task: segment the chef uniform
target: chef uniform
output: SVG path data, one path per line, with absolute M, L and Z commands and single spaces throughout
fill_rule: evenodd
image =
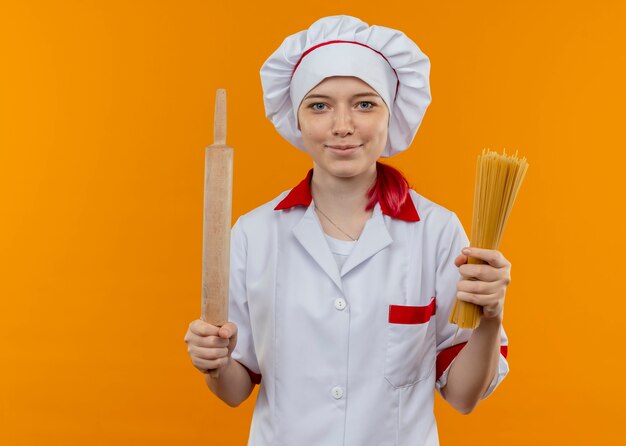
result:
M 313 169 L 298 185 L 239 218 L 232 229 L 229 319 L 238 326 L 238 341 L 231 357 L 246 367 L 254 383 L 261 383 L 251 425 L 248 446 L 346 446 L 439 445 L 433 409 L 435 391 L 445 386 L 450 366 L 473 332 L 447 322 L 460 276 L 453 259 L 470 243 L 456 214 L 411 190 L 399 212 L 392 212 L 378 202 L 357 241 L 349 242 L 333 239 L 325 234 L 314 208 L 310 185 Z M 357 76 L 369 84 L 380 94 L 390 110 L 389 136 L 383 156 L 390 156 L 409 147 L 430 101 L 428 81 L 429 61 L 414 43 L 400 31 L 369 25 L 351 16 L 333 16 L 318 20 L 308 29 L 287 38 L 261 69 L 266 113 L 281 134 L 296 147 L 304 148 L 295 113 L 303 96 L 326 77 L 336 75 Z M 508 372 L 506 334 L 502 329 L 499 367 L 483 398 L 491 394 Z

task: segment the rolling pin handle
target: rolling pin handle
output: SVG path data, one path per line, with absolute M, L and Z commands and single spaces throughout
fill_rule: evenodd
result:
M 226 145 L 226 89 L 217 89 L 216 94 L 215 110 L 214 121 L 214 145 Z

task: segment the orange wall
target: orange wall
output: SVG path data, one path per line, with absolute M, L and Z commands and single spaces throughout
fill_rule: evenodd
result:
M 475 159 L 483 147 L 521 151 L 531 164 L 500 248 L 513 264 L 504 322 L 510 339 L 510 374 L 500 388 L 469 416 L 458 415 L 438 397 L 436 406 L 442 445 L 616 445 L 626 437 L 623 414 L 625 364 L 620 315 L 626 312 L 622 281 L 623 236 L 625 59 L 625 2 L 597 0 L 593 2 L 411 1 L 387 3 L 348 0 L 305 3 L 274 1 L 258 5 L 216 1 L 4 2 L 0 14 L 0 300 L 0 445 L 174 445 L 195 442 L 245 445 L 254 399 L 233 410 L 212 396 L 189 361 L 183 339 L 188 323 L 200 315 L 203 148 L 211 142 L 215 88 L 227 88 L 229 113 L 228 142 L 235 148 L 234 217 L 270 199 L 302 179 L 311 162 L 281 138 L 264 115 L 259 68 L 287 35 L 304 29 L 321 16 L 344 13 L 401 30 L 415 40 L 431 59 L 433 102 L 411 149 L 389 161 L 403 170 L 421 194 L 455 211 L 470 231 Z

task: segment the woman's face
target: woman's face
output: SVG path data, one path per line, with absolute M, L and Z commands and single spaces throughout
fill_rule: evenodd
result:
M 334 76 L 325 79 L 306 94 L 298 110 L 298 120 L 306 152 L 313 158 L 315 165 L 333 176 L 347 178 L 375 170 L 375 163 L 382 153 L 386 145 L 388 130 L 389 112 L 385 103 L 374 89 L 357 77 Z

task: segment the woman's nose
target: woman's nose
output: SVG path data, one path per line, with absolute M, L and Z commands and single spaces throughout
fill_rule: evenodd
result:
M 332 131 L 334 135 L 344 135 L 353 133 L 354 128 L 351 116 L 348 111 L 337 110 L 334 117 Z

